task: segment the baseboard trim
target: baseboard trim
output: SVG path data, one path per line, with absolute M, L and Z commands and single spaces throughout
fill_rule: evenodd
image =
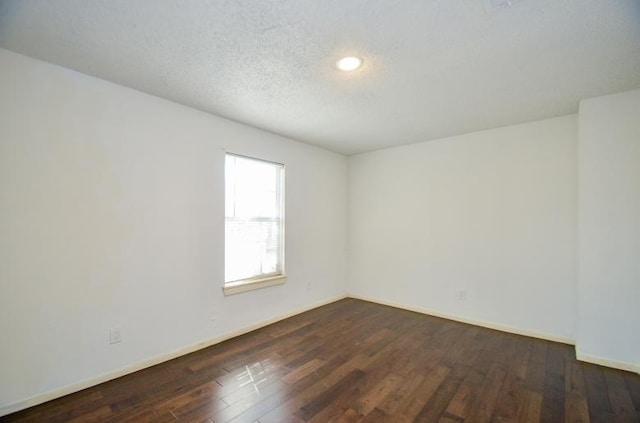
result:
M 455 321 L 474 325 L 504 332 L 556 342 L 571 345 L 575 345 L 575 340 L 571 338 L 554 335 L 546 333 L 531 331 L 506 325 L 488 322 L 429 309 L 402 304 L 354 294 L 348 294 L 348 297 L 362 300 L 401 309 Z
M 269 325 L 319 307 L 347 298 L 346 293 L 302 307 L 270 318 L 248 326 L 224 334 L 210 339 L 205 340 L 165 353 L 132 364 L 76 383 L 59 388 L 13 403 L 0 407 L 0 417 L 85 389 L 108 381 L 176 358 L 245 334 Z
M 598 365 L 617 369 L 636 373 L 640 375 L 640 365 L 608 359 L 588 354 L 581 351 L 576 347 L 576 356 L 577 360 L 589 363 Z
M 307 306 L 290 311 L 216 337 L 192 344 L 100 375 L 96 377 L 49 391 L 30 398 L 0 407 L 0 417 L 91 387 L 105 382 L 170 360 L 231 339 L 310 310 L 347 298 L 352 298 L 459 322 L 515 334 L 547 340 L 575 346 L 575 339 L 520 329 L 511 326 L 493 323 L 428 309 L 354 294 L 343 294 L 331 298 L 313 303 Z M 576 347 L 576 358 L 581 361 L 640 374 L 640 365 L 606 359 L 582 352 Z

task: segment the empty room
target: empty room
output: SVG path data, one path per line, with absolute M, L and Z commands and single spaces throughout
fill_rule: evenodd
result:
M 0 422 L 245 422 L 249 423 L 352 422 L 589 422 L 640 422 L 640 1 L 636 0 L 236 0 L 0 0 Z

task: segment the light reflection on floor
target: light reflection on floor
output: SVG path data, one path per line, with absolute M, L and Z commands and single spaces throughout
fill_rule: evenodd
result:
M 254 363 L 250 365 L 245 365 L 245 371 L 238 375 L 236 378 L 239 383 L 238 389 L 243 387 L 251 384 L 255 392 L 259 395 L 260 391 L 259 385 L 262 384 L 268 380 L 267 368 L 269 367 L 269 360 L 265 360 L 264 362 L 260 362 Z
M 262 394 L 263 390 L 268 386 L 270 392 L 276 391 L 282 388 L 280 381 L 286 370 L 279 361 L 271 357 L 263 360 L 244 365 L 231 371 L 231 373 L 215 380 L 221 385 L 219 392 L 220 397 L 226 402 L 231 404 L 244 397 Z M 250 395 L 248 390 L 253 391 Z
M 278 360 L 266 359 L 261 361 L 248 364 L 238 368 L 222 379 L 217 382 L 221 385 L 217 393 L 228 406 L 217 413 L 213 417 L 215 421 L 216 418 L 223 420 L 236 417 L 241 413 L 257 403 L 268 398 L 274 398 L 283 392 L 284 384 L 281 379 L 286 370 Z

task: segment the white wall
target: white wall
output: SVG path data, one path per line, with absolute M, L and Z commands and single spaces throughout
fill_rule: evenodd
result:
M 120 369 L 322 302 L 344 293 L 346 270 L 347 193 L 347 158 L 270 134 L 49 64 L 0 50 L 0 335 L 0 415 L 15 409 L 15 404 Z M 221 288 L 224 272 L 223 149 L 286 164 L 287 266 L 287 284 L 224 298 Z M 120 325 L 124 342 L 113 345 L 108 344 L 108 329 Z
M 577 268 L 577 116 L 564 117 L 481 132 L 350 157 L 350 265 L 349 292 L 357 296 L 409 307 L 464 320 L 571 342 L 575 335 Z M 457 291 L 466 290 L 467 300 L 459 300 Z
M 640 90 L 582 101 L 580 107 L 580 121 L 579 227 L 580 231 L 579 280 L 579 324 L 577 348 L 579 358 L 606 364 L 613 364 L 640 372 Z
M 355 295 L 487 325 L 569 341 L 577 337 L 581 358 L 637 369 L 640 362 L 639 322 L 640 274 L 640 91 L 582 101 L 580 112 L 580 152 L 578 156 L 578 117 L 569 116 L 406 146 L 347 158 L 0 49 L 0 374 L 0 414 L 87 381 L 144 364 L 202 342 L 206 342 L 339 296 L 347 289 Z M 287 164 L 287 284 L 230 297 L 223 297 L 223 149 Z M 121 326 L 123 343 L 108 345 L 108 328 Z M 580 273 L 578 310 L 578 208 L 580 212 Z M 580 202 L 578 207 L 578 157 L 580 161 Z M 350 263 L 348 284 L 345 278 L 348 252 Z M 458 290 L 465 290 L 467 299 L 458 299 Z

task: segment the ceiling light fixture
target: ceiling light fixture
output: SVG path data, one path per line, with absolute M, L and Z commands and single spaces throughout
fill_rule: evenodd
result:
M 349 72 L 359 69 L 362 66 L 363 60 L 357 57 L 345 57 L 337 61 L 336 65 L 338 69 L 342 71 Z

